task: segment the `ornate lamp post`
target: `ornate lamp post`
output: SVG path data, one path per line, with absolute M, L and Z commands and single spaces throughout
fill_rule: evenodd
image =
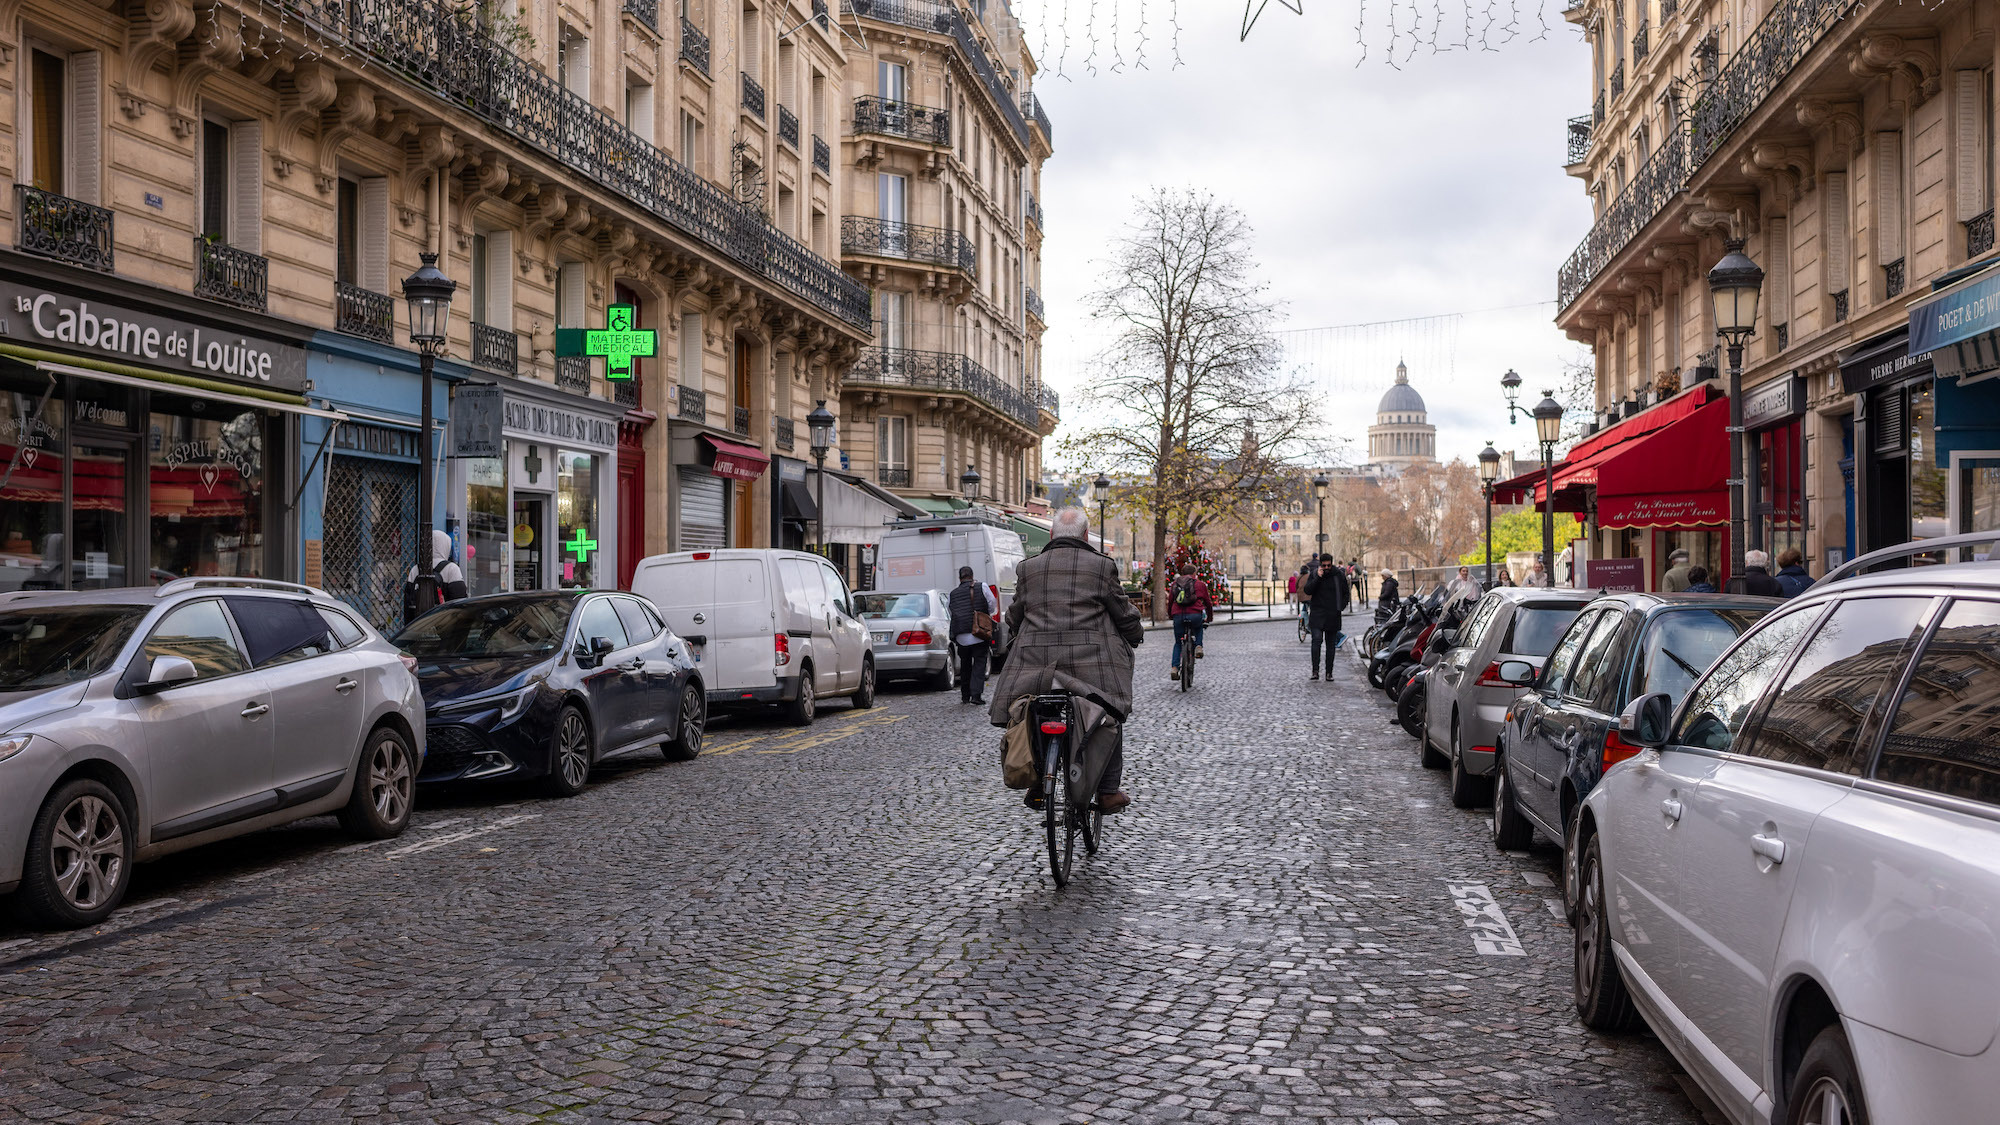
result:
M 809 428 L 809 448 L 817 467 L 817 483 L 815 533 L 824 549 L 824 465 L 825 459 L 832 446 L 836 419 L 826 408 L 824 399 L 820 399 L 806 420 Z
M 1510 425 L 1515 424 L 1517 413 L 1529 413 L 1528 408 L 1520 407 L 1517 402 L 1520 387 L 1523 380 L 1514 370 L 1510 369 L 1499 379 L 1508 404 L 1509 418 Z
M 1708 274 L 1717 333 L 1727 347 L 1728 373 L 1730 468 L 1730 516 L 1731 584 L 1739 583 L 1744 573 L 1745 531 L 1744 457 L 1742 441 L 1743 425 L 1740 381 L 1744 341 L 1754 333 L 1764 272 L 1743 251 L 1744 239 L 1732 238 L 1725 241 L 1725 255 Z
M 1490 590 L 1493 585 L 1493 575 L 1491 513 L 1493 490 L 1498 478 L 1501 456 L 1490 442 L 1477 456 L 1479 477 L 1485 501 L 1485 586 Z
M 1315 552 L 1315 563 L 1319 554 L 1325 553 L 1327 537 L 1324 528 L 1325 504 L 1330 482 L 1324 472 L 1320 472 L 1312 479 L 1312 486 L 1318 509 L 1317 548 Z
M 433 520 L 433 360 L 446 348 L 451 302 L 457 284 L 438 270 L 436 253 L 422 252 L 420 268 L 403 281 L 411 341 L 420 352 L 420 455 L 418 500 L 416 521 L 417 605 L 430 606 L 437 600 L 435 564 L 430 532 Z
M 1100 510 L 1100 539 L 1108 541 L 1106 537 L 1106 511 L 1112 483 L 1106 475 L 1101 472 L 1092 483 L 1092 495 Z
M 981 477 L 974 465 L 969 463 L 966 470 L 959 478 L 963 495 L 969 503 L 976 504 L 980 497 L 980 489 Z
M 1553 562 L 1554 552 L 1553 525 L 1554 498 L 1553 489 L 1553 466 L 1554 446 L 1560 440 L 1563 407 L 1553 399 L 1552 391 L 1545 391 L 1545 398 L 1532 409 L 1545 475 L 1545 500 L 1543 518 L 1543 559 L 1545 579 L 1552 587 L 1554 579 Z

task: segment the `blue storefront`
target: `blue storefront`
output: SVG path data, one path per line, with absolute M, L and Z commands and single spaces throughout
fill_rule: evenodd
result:
M 321 332 L 308 344 L 307 372 L 312 400 L 347 416 L 345 420 L 305 419 L 301 430 L 298 508 L 302 578 L 357 608 L 375 627 L 392 632 L 400 622 L 402 584 L 415 559 L 419 467 L 425 444 L 419 435 L 420 391 L 417 353 L 338 333 Z M 469 373 L 455 364 L 439 362 L 433 381 L 433 435 L 428 447 L 434 470 L 433 527 L 454 532 L 446 517 L 443 428 L 449 413 L 450 387 Z
M 1931 297 L 1913 308 L 1910 317 L 1910 351 L 1929 353 L 1934 371 L 1935 439 L 1928 458 L 1943 493 L 1939 534 L 2000 528 L 2000 270 L 1990 261 L 1940 279 Z

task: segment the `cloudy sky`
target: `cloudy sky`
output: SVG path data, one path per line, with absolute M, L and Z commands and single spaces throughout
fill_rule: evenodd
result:
M 1043 70 L 1035 89 L 1051 119 L 1056 153 L 1044 169 L 1042 200 L 1046 219 L 1042 290 L 1048 313 L 1044 377 L 1066 397 L 1083 387 L 1098 343 L 1080 305 L 1097 280 L 1106 242 L 1130 219 L 1132 199 L 1154 186 L 1206 188 L 1244 210 L 1256 232 L 1256 251 L 1289 329 L 1410 321 L 1296 338 L 1325 393 L 1326 425 L 1358 454 L 1378 399 L 1402 354 L 1439 430 L 1440 457 L 1471 457 L 1488 440 L 1529 453 L 1531 422 L 1508 426 L 1497 377 L 1511 367 L 1537 392 L 1581 351 L 1552 327 L 1555 270 L 1589 227 L 1589 206 L 1578 182 L 1562 174 L 1566 121 L 1589 107 L 1589 54 L 1553 0 L 1544 9 L 1370 2 L 1358 44 L 1354 0 L 1306 0 L 1303 16 L 1270 3 L 1246 42 L 1238 42 L 1241 0 L 1187 0 L 1178 6 L 1180 68 L 1170 67 L 1174 10 L 1163 0 L 1123 0 L 1118 39 L 1110 38 L 1111 0 L 1015 0 Z M 1139 11 L 1146 12 L 1146 70 L 1133 68 Z M 1396 67 L 1385 65 L 1395 20 Z M 1128 65 L 1114 74 L 1114 44 Z M 1502 46 L 1510 20 L 1519 32 Z

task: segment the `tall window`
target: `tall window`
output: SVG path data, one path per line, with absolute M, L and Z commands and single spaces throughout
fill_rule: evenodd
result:
M 884 416 L 877 417 L 877 458 L 879 466 L 886 469 L 907 470 L 909 465 L 908 437 L 910 420 L 907 416 Z
M 1994 147 L 1995 143 L 1994 70 L 1958 70 L 1954 77 L 1955 146 L 1957 150 L 1956 173 L 1957 219 L 1961 222 L 1972 220 L 1994 208 L 1995 196 Z
M 474 233 L 471 244 L 472 264 L 470 283 L 470 316 L 473 323 L 509 330 L 513 327 L 512 285 L 513 231 L 493 230 Z
M 557 77 L 560 85 L 571 92 L 588 99 L 590 90 L 590 60 L 589 40 L 567 24 L 560 25 L 557 49 Z
M 889 222 L 902 223 L 907 221 L 907 177 L 885 173 L 877 173 L 878 218 Z
M 761 81 L 762 77 L 760 48 L 761 40 L 757 9 L 746 6 L 742 9 L 740 26 L 742 66 L 744 72 Z
M 20 150 L 27 163 L 22 178 L 35 188 L 93 203 L 99 202 L 100 159 L 101 56 L 96 52 L 67 52 L 45 46 L 33 46 L 28 53 L 26 136 L 20 138 Z
M 777 99 L 780 105 L 793 110 L 798 109 L 796 82 L 796 47 L 788 40 L 780 44 L 778 58 L 778 72 L 776 76 L 776 87 Z
M 67 167 L 65 149 L 65 107 L 68 100 L 68 77 L 66 59 L 38 49 L 32 51 L 30 60 L 32 105 L 29 122 L 31 132 L 31 182 L 34 187 L 59 194 L 67 188 Z
M 487 233 L 477 232 L 472 235 L 470 250 L 471 263 L 470 300 L 470 317 L 473 324 L 489 324 L 489 287 L 487 277 L 490 261 L 490 248 Z
M 699 159 L 701 126 L 694 114 L 683 111 L 681 117 L 680 157 L 681 163 L 690 169 L 700 171 Z
M 557 324 L 563 327 L 584 327 L 587 315 L 586 279 L 586 265 L 578 261 L 560 265 L 557 283 Z
M 201 232 L 205 236 L 251 253 L 261 253 L 261 124 L 255 120 L 228 121 L 209 116 L 202 122 L 200 164 L 201 181 L 199 188 Z
M 797 209 L 794 191 L 790 187 L 779 186 L 776 197 L 777 225 L 782 233 L 796 236 L 796 215 Z
M 878 63 L 878 95 L 885 100 L 898 102 L 907 101 L 907 68 L 901 64 L 884 61 Z
M 883 348 L 893 350 L 907 348 L 908 294 L 877 289 L 878 319 L 876 334 Z
M 639 80 L 633 75 L 628 75 L 625 93 L 625 123 L 633 133 L 649 142 L 653 141 L 654 117 L 654 87 Z
M 703 315 L 698 312 L 688 312 L 681 315 L 678 335 L 679 353 L 678 360 L 680 386 L 700 391 L 703 387 L 703 355 L 704 351 L 703 328 Z
M 336 200 L 336 281 L 358 285 L 359 204 L 359 183 L 350 177 L 341 177 L 338 182 Z

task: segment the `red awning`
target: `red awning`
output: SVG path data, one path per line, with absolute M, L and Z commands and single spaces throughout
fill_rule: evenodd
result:
M 1602 527 L 1702 527 L 1728 523 L 1727 473 L 1728 458 L 1726 397 L 1716 395 L 1674 422 L 1620 446 L 1598 471 L 1598 524 Z
M 768 467 L 770 459 L 754 447 L 725 441 L 708 435 L 702 435 L 702 439 L 712 448 L 713 454 L 712 474 L 716 476 L 738 481 L 751 482 L 759 480 Z
M 1606 466 L 1645 439 L 1692 416 L 1709 404 L 1724 401 L 1724 397 L 1704 384 L 1581 440 L 1554 469 L 1557 511 L 1582 512 L 1588 505 L 1583 490 L 1586 486 L 1598 486 L 1601 518 L 1603 489 L 1601 475 Z M 1495 485 L 1494 500 L 1501 503 L 1532 503 L 1539 508 L 1547 502 L 1544 472 L 1538 469 Z

